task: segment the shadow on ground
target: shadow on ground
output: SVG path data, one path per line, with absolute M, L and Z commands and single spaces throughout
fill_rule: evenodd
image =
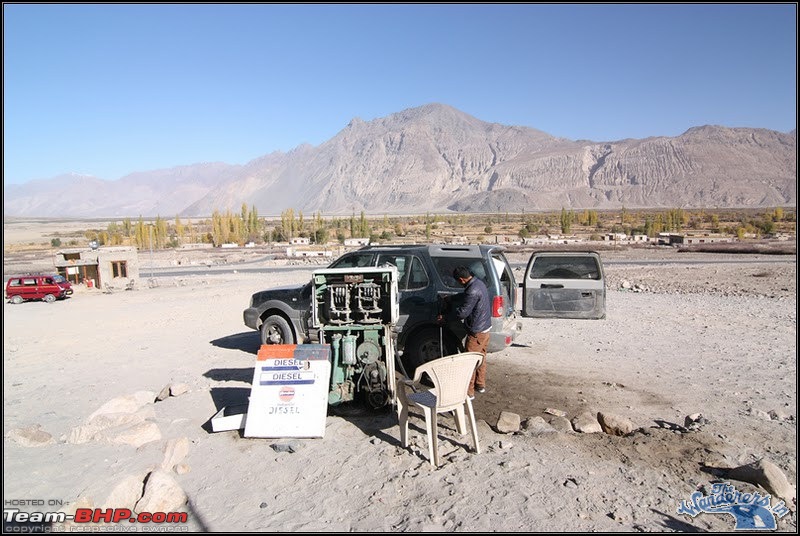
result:
M 238 350 L 247 353 L 255 355 L 260 348 L 261 344 L 260 338 L 257 332 L 249 331 L 223 337 L 210 341 L 213 346 L 226 349 Z
M 244 368 L 222 368 L 212 369 L 203 374 L 203 376 L 215 381 L 237 381 L 251 383 L 253 379 L 254 371 L 254 367 L 246 367 Z

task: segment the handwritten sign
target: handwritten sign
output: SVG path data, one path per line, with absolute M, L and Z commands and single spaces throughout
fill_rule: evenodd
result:
M 244 435 L 248 437 L 280 438 L 285 437 L 303 438 L 324 436 L 325 424 L 327 413 L 330 372 L 330 346 L 314 344 L 298 345 L 262 345 L 258 353 L 251 390 Z

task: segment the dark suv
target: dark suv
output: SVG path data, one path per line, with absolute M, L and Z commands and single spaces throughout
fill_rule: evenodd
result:
M 516 317 L 515 306 L 517 284 L 502 247 L 487 245 L 405 245 L 401 246 L 367 246 L 339 257 L 328 268 L 374 267 L 393 264 L 398 269 L 399 319 L 396 325 L 396 344 L 401 363 L 409 374 L 420 364 L 441 356 L 463 351 L 463 343 L 466 333 L 461 321 L 451 321 L 441 327 L 436 321 L 446 298 L 454 308 L 463 297 L 463 287 L 451 276 L 455 267 L 462 264 L 486 284 L 492 303 L 492 326 L 488 352 L 495 352 L 508 347 L 522 328 Z M 300 287 L 283 287 L 261 291 L 252 295 L 250 305 L 243 313 L 245 325 L 260 332 L 262 344 L 294 344 L 313 342 L 309 329 L 311 282 Z

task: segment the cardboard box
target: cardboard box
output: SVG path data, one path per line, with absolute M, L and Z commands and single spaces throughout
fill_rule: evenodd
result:
M 229 406 L 224 407 L 212 417 L 211 422 L 213 432 L 236 430 L 244 429 L 245 427 L 248 405 L 242 403 L 241 405 Z

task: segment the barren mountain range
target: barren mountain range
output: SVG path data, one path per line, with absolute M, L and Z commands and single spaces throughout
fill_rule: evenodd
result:
M 346 214 L 363 211 L 369 214 L 419 213 L 453 211 L 480 212 L 510 212 L 592 208 L 761 207 L 796 206 L 796 130 L 786 133 L 763 129 L 704 126 L 691 128 L 679 136 L 599 142 L 558 138 L 535 129 L 484 122 L 447 105 L 429 104 L 366 122 L 356 118 L 331 139 L 318 146 L 302 145 L 287 153 L 273 152 L 241 166 L 221 163 L 207 163 L 133 173 L 113 182 L 73 174 L 4 187 L 5 216 L 68 217 L 209 216 L 214 210 L 239 212 L 242 203 L 256 207 L 260 215 L 276 215 L 289 207 L 305 213 Z

